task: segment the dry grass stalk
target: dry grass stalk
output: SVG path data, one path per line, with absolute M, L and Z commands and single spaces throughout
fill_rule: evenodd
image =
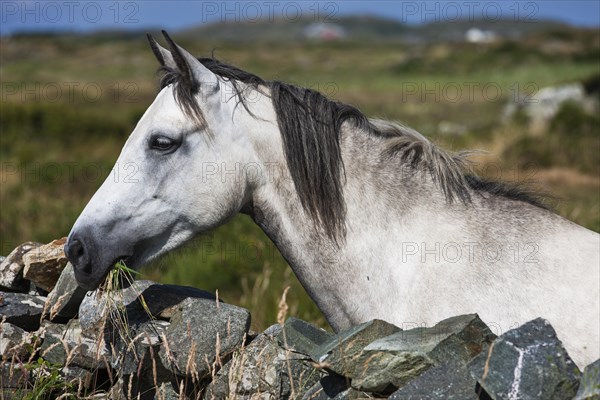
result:
M 282 328 L 282 334 L 284 342 L 286 355 L 285 359 L 288 372 L 288 376 L 290 380 L 290 398 L 295 399 L 295 388 L 294 381 L 291 368 L 290 356 L 290 352 L 288 349 L 287 339 L 285 329 L 283 329 L 287 315 L 289 307 L 286 301 L 287 294 L 290 289 L 290 286 L 287 286 L 284 290 L 280 301 L 278 306 L 279 310 L 278 311 L 277 320 L 279 324 Z

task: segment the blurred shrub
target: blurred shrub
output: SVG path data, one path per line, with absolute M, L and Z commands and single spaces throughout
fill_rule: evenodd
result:
M 80 141 L 84 138 L 100 138 L 108 136 L 125 138 L 130 132 L 131 122 L 105 108 L 88 108 L 77 105 L 58 103 L 35 103 L 17 104 L 5 101 L 2 106 L 2 117 L 0 121 L 0 132 L 2 132 L 2 152 L 10 150 L 11 143 L 18 141 L 26 141 L 40 139 L 47 141 L 59 141 L 66 144 Z
M 595 96 L 600 102 L 600 73 L 598 73 L 590 76 L 582 81 L 585 91 L 589 96 Z
M 600 174 L 600 137 L 598 133 L 600 129 L 600 116 L 585 112 L 580 105 L 572 102 L 565 102 L 551 121 L 547 132 L 542 136 L 523 136 L 505 149 L 503 157 L 509 160 L 514 160 L 519 166 L 534 165 L 538 167 L 575 167 L 582 172 L 596 175 Z

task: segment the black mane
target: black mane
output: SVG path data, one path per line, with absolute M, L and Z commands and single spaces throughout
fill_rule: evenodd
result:
M 286 160 L 294 185 L 304 209 L 313 219 L 317 227 L 322 229 L 336 243 L 345 236 L 345 217 L 346 209 L 342 191 L 344 169 L 340 145 L 341 124 L 348 121 L 371 133 L 387 136 L 391 133 L 380 130 L 359 110 L 349 105 L 331 100 L 317 91 L 278 81 L 267 81 L 251 73 L 213 58 L 198 58 L 200 62 L 215 74 L 230 81 L 238 95 L 240 104 L 249 112 L 244 91 L 249 87 L 269 95 L 273 103 L 282 137 Z M 456 196 L 464 203 L 470 202 L 469 189 L 528 203 L 541 208 L 548 208 L 541 197 L 521 187 L 506 183 L 488 181 L 463 171 L 458 181 L 453 183 Z M 177 71 L 167 67 L 162 67 L 161 88 L 173 83 L 176 98 L 185 113 L 204 126 L 205 120 L 194 96 L 200 88 L 190 88 L 183 84 Z M 448 190 L 446 183 L 442 182 L 442 187 L 449 201 L 453 201 L 453 192 Z

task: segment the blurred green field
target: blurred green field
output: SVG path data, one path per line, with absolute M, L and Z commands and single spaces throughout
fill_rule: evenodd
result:
M 558 37 L 536 33 L 521 40 L 482 44 L 455 43 L 410 45 L 397 42 L 351 42 L 235 43 L 181 38 L 181 44 L 199 56 L 211 54 L 268 79 L 279 79 L 320 90 L 336 99 L 353 104 L 370 116 L 398 120 L 413 127 L 448 149 L 478 148 L 489 152 L 474 159 L 476 170 L 485 175 L 506 180 L 530 180 L 536 187 L 553 196 L 557 213 L 596 231 L 600 231 L 600 118 L 573 106 L 565 105 L 543 133 L 530 132 L 527 123 L 517 118 L 508 122 L 501 120 L 504 104 L 520 93 L 552 85 L 589 80 L 600 75 L 600 39 L 597 31 L 571 31 Z M 157 92 L 156 62 L 144 37 L 115 39 L 102 36 L 42 36 L 1 38 L 0 69 L 2 88 L 0 119 L 0 155 L 2 168 L 0 176 L 0 254 L 4 255 L 21 242 L 32 240 L 44 242 L 66 235 L 83 207 L 108 174 L 126 138 Z M 239 217 L 143 270 L 143 277 L 166 283 L 189 285 L 218 292 L 222 299 L 252 309 L 254 330 L 263 329 L 276 320 L 277 304 L 285 286 L 292 286 L 288 298 L 290 314 L 323 325 L 327 325 L 271 242 L 247 216 Z M 461 127 L 459 133 L 446 133 L 439 123 Z M 460 96 L 451 90 L 458 88 L 463 91 Z M 560 46 L 547 46 L 559 40 Z

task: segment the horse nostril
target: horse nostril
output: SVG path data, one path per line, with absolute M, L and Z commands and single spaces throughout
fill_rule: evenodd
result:
M 83 242 L 76 238 L 71 238 L 73 239 L 69 240 L 65 249 L 65 252 L 69 260 L 73 265 L 75 269 L 87 274 L 91 273 L 91 261 L 86 250 L 85 246 Z
M 79 241 L 77 241 L 76 244 L 77 244 L 74 250 L 75 255 L 79 258 L 83 256 L 85 252 L 83 247 Z

